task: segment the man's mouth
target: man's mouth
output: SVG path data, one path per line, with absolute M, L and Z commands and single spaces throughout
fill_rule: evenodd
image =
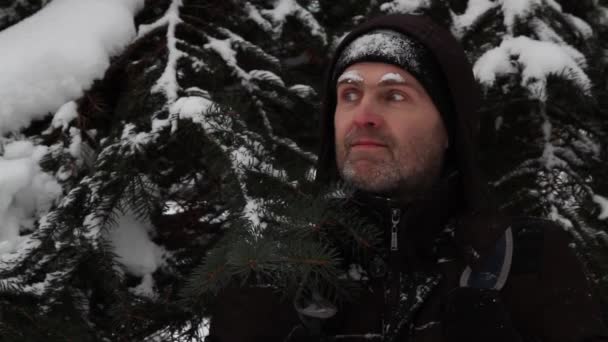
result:
M 370 139 L 360 139 L 355 141 L 351 144 L 351 148 L 357 147 L 370 148 L 374 148 L 387 147 L 387 145 L 379 141 Z

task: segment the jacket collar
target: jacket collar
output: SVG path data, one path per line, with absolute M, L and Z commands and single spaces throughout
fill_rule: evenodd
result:
M 450 220 L 455 218 L 462 214 L 461 201 L 456 198 L 461 186 L 459 173 L 455 171 L 439 180 L 433 188 L 429 191 L 427 196 L 414 201 L 405 202 L 398 197 L 390 197 L 358 191 L 353 194 L 353 200 L 366 211 L 371 211 L 386 227 L 390 227 L 391 212 L 395 209 L 400 209 L 401 213 L 399 228 L 399 244 L 406 251 L 408 263 L 416 264 L 430 262 L 435 264 L 437 253 L 434 249 L 435 241 Z
M 452 228 L 453 232 L 448 232 L 452 239 L 447 244 L 455 249 L 450 252 L 467 264 L 473 266 L 491 253 L 496 242 L 502 235 L 508 224 L 508 220 L 494 211 L 465 212 L 463 208 L 463 200 L 460 196 L 462 187 L 461 176 L 456 170 L 439 180 L 433 188 L 429 191 L 428 196 L 412 202 L 404 202 L 398 198 L 377 195 L 360 191 L 355 191 L 352 197 L 356 204 L 375 215 L 379 221 L 383 223 L 387 237 L 391 221 L 391 213 L 393 209 L 401 209 L 401 215 L 399 229 L 399 244 L 405 250 L 404 261 L 413 269 L 431 267 L 436 264 L 439 256 L 437 242 L 447 228 Z

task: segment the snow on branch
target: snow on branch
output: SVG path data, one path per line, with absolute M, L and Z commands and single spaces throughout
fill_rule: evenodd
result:
M 8 143 L 3 146 L 4 153 L 0 160 L 0 254 L 17 252 L 26 238 L 19 233 L 24 230 L 33 230 L 36 218 L 47 213 L 53 204 L 62 194 L 62 188 L 53 176 L 41 170 L 39 163 L 49 150 L 47 146 L 36 146 L 30 141 L 23 140 Z
M 468 6 L 464 13 L 457 15 L 453 12 L 451 12 L 452 22 L 452 26 L 451 30 L 454 35 L 459 38 L 463 37 L 466 31 L 474 27 L 481 18 L 492 9 L 498 6 L 498 3 L 490 0 L 468 0 Z
M 0 272 L 8 270 L 19 263 L 23 261 L 23 260 L 31 250 L 39 247 L 41 243 L 39 240 L 35 239 L 30 235 L 19 237 L 16 244 L 14 244 L 14 251 L 9 253 L 0 254 Z
M 257 80 L 263 81 L 281 87 L 285 88 L 285 85 L 282 79 L 277 75 L 270 71 L 266 70 L 252 70 L 248 73 L 252 79 Z
M 179 87 L 177 80 L 177 61 L 183 54 L 177 47 L 177 39 L 175 35 L 176 26 L 181 22 L 179 15 L 179 9 L 182 5 L 182 0 L 173 0 L 163 17 L 151 24 L 140 26 L 138 36 L 141 37 L 158 27 L 167 25 L 167 32 L 166 36 L 168 52 L 166 66 L 161 76 L 151 90 L 153 92 L 160 92 L 164 94 L 169 104 L 174 102 L 177 99 Z
M 393 13 L 416 13 L 422 9 L 429 8 L 431 4 L 431 0 L 393 0 L 388 2 L 384 3 L 380 6 L 380 10 L 384 12 Z
M 263 104 L 256 94 L 261 91 L 255 82 L 251 81 L 253 77 L 257 78 L 261 75 L 272 78 L 276 84 L 279 77 L 268 71 L 263 72 L 258 70 L 250 72 L 245 71 L 237 64 L 236 53 L 232 48 L 232 44 L 241 42 L 243 38 L 232 32 L 226 29 L 219 30 L 229 38 L 223 39 L 218 39 L 208 36 L 208 42 L 204 47 L 212 50 L 216 52 L 233 71 L 234 74 L 239 78 L 244 89 L 248 92 L 260 115 L 269 136 L 275 143 L 284 146 L 310 161 L 316 162 L 317 156 L 312 153 L 302 150 L 295 142 L 288 138 L 276 136 L 273 128 Z
M 551 42 L 556 44 L 560 46 L 563 50 L 566 53 L 579 65 L 583 68 L 587 68 L 587 63 L 585 55 L 575 48 L 567 43 L 560 35 L 547 24 L 543 21 L 535 17 L 530 23 L 532 29 L 537 38 L 542 41 Z
M 576 153 L 595 153 L 598 146 L 587 137 L 587 141 L 583 139 L 579 133 L 579 140 L 575 140 L 570 148 L 554 144 L 555 140 L 559 141 L 553 131 L 553 125 L 547 111 L 545 103 L 540 103 L 540 115 L 543 120 L 541 127 L 543 138 L 543 145 L 542 154 L 536 158 L 527 159 L 511 171 L 504 175 L 493 184 L 497 186 L 507 181 L 519 176 L 537 174 L 539 167 L 549 171 L 555 169 L 560 173 L 567 173 L 568 177 L 578 177 L 572 167 L 573 166 L 585 164 Z M 581 179 L 576 179 L 582 185 L 582 190 L 593 196 L 593 190 Z
M 71 122 L 78 117 L 77 106 L 76 101 L 69 101 L 61 106 L 54 115 L 52 121 L 51 125 L 53 128 L 57 128 L 61 127 L 62 131 L 66 131 L 69 127 L 70 122 Z
M 242 49 L 248 50 L 255 53 L 255 54 L 263 59 L 277 69 L 281 69 L 281 63 L 278 58 L 266 52 L 261 48 L 231 31 L 220 27 L 219 31 L 226 35 L 226 36 L 230 38 L 231 45 L 233 44 L 237 45 Z M 232 47 L 228 47 L 229 49 Z
M 128 151 L 132 153 L 142 150 L 144 146 L 151 142 L 153 139 L 153 135 L 149 133 L 144 132 L 140 132 L 136 133 L 136 125 L 129 123 L 124 126 L 122 133 L 121 139 L 123 146 L 128 147 Z
M 274 30 L 277 37 L 281 35 L 283 30 L 283 27 L 288 17 L 292 17 L 300 21 L 302 25 L 308 29 L 312 36 L 319 38 L 322 41 L 323 45 L 327 45 L 327 36 L 323 27 L 318 22 L 311 13 L 298 4 L 297 0 L 276 0 L 275 3 L 274 8 L 270 10 L 262 10 L 261 13 L 265 16 L 271 19 L 275 26 Z M 253 19 L 260 24 L 265 25 L 257 17 L 255 11 L 249 11 Z
M 208 136 L 223 152 L 227 153 L 231 164 L 231 168 L 237 179 L 242 195 L 246 202 L 242 212 L 244 217 L 249 220 L 254 228 L 265 228 L 263 220 L 264 211 L 264 200 L 252 197 L 247 185 L 247 171 L 254 171 L 268 175 L 283 182 L 287 182 L 287 175 L 285 171 L 278 169 L 271 164 L 273 160 L 272 156 L 266 152 L 261 144 L 244 133 L 236 133 L 233 126 L 237 123 L 230 117 L 213 109 L 215 105 L 212 101 L 200 96 L 191 96 L 178 99 L 170 108 L 170 113 L 181 119 L 188 119 L 202 126 Z M 240 141 L 237 148 L 225 144 L 221 138 L 221 133 L 231 133 Z
M 532 14 L 534 8 L 538 7 L 542 4 L 543 0 L 503 0 L 499 2 L 504 16 L 504 25 L 507 29 L 507 30 L 511 35 L 513 32 L 513 27 L 517 19 L 522 20 L 526 19 L 528 15 Z
M 120 263 L 124 266 L 127 272 L 133 275 L 143 277 L 141 284 L 132 290 L 137 294 L 153 298 L 155 297 L 154 282 L 152 275 L 158 268 L 165 265 L 165 261 L 164 256 L 166 252 L 163 248 L 152 241 L 150 235 L 152 230 L 150 222 L 142 222 L 132 214 L 127 214 L 121 216 L 117 221 L 117 227 L 107 231 L 107 237 L 111 243 Z
M 504 18 L 504 25 L 506 28 L 508 33 L 512 35 L 515 24 L 518 20 L 523 21 L 527 19 L 530 15 L 534 13 L 534 10 L 544 5 L 547 5 L 560 12 L 562 11 L 561 7 L 555 0 L 499 0 Z
M 529 90 L 530 97 L 542 100 L 546 100 L 546 87 L 547 77 L 552 74 L 562 76 L 570 80 L 585 93 L 590 94 L 591 82 L 583 69 L 586 65 L 585 59 L 574 58 L 571 51 L 555 43 L 534 40 L 524 36 L 519 36 L 514 38 L 506 37 L 499 46 L 484 53 L 476 62 L 474 66 L 474 75 L 484 86 L 489 87 L 493 86 L 498 76 L 521 73 L 521 85 Z
M 273 32 L 272 24 L 266 19 L 262 15 L 259 10 L 248 1 L 245 1 L 244 8 L 248 15 L 250 19 L 254 21 L 262 30 L 269 33 Z
M 581 36 L 585 39 L 590 39 L 593 34 L 593 30 L 590 25 L 580 18 L 568 13 L 564 13 L 565 19 L 569 22 L 571 26 L 575 28 Z
M 601 25 L 608 26 L 608 7 L 600 6 L 598 6 L 598 20 Z
M 555 0 L 500 0 L 496 1 L 490 0 L 469 0 L 465 12 L 459 15 L 451 12 L 452 20 L 452 31 L 455 36 L 462 38 L 466 32 L 472 30 L 476 25 L 487 13 L 496 8 L 500 8 L 503 18 L 503 24 L 507 32 L 507 36 L 513 36 L 516 23 L 531 20 L 539 21 L 536 17 L 531 17 L 537 9 L 547 6 L 558 12 L 562 12 L 561 6 Z M 581 19 L 573 15 L 566 13 L 562 13 L 565 19 L 573 28 L 577 32 L 585 38 L 589 38 L 593 33 L 591 27 Z
M 53 281 L 56 281 L 60 279 L 65 276 L 67 272 L 63 271 L 56 271 L 58 272 L 47 273 L 44 280 L 40 282 L 32 284 L 26 285 L 23 289 L 25 293 L 31 293 L 39 296 L 44 294 Z
M 32 16 L 0 32 L 0 45 L 2 49 L 0 56 L 0 134 L 15 131 L 28 126 L 32 120 L 40 119 L 49 113 L 55 111 L 66 102 L 79 98 L 92 84 L 94 80 L 102 78 L 110 62 L 110 57 L 118 55 L 132 40 L 135 36 L 133 17 L 143 4 L 143 0 L 54 0 Z
M 600 209 L 600 213 L 597 219 L 604 220 L 608 219 L 608 198 L 595 194 L 593 197 L 593 201 L 597 203 L 599 205 Z
M 0 9 L 0 30 L 4 29 L 11 24 L 21 19 L 21 16 L 18 9 L 29 8 L 34 10 L 39 7 L 42 7 L 47 4 L 51 0 L 40 0 L 40 3 L 36 4 L 37 5 L 32 4 L 30 0 L 13 0 L 9 5 L 3 5 Z

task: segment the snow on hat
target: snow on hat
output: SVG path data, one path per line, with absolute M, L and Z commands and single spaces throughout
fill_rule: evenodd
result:
M 456 128 L 455 117 L 452 113 L 452 103 L 444 76 L 435 58 L 429 50 L 416 40 L 396 31 L 384 29 L 378 29 L 366 33 L 358 37 L 345 47 L 337 60 L 332 77 L 335 85 L 339 76 L 351 65 L 361 62 L 378 62 L 390 64 L 400 67 L 414 76 L 422 85 L 431 98 L 441 115 L 450 140 L 453 139 Z

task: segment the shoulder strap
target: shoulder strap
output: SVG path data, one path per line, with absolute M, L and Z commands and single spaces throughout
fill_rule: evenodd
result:
M 500 290 L 506 283 L 511 267 L 513 255 L 513 233 L 510 226 L 504 232 L 502 236 L 498 239 L 492 254 L 488 255 L 474 270 L 471 266 L 467 266 L 460 277 L 460 287 L 467 287 Z

